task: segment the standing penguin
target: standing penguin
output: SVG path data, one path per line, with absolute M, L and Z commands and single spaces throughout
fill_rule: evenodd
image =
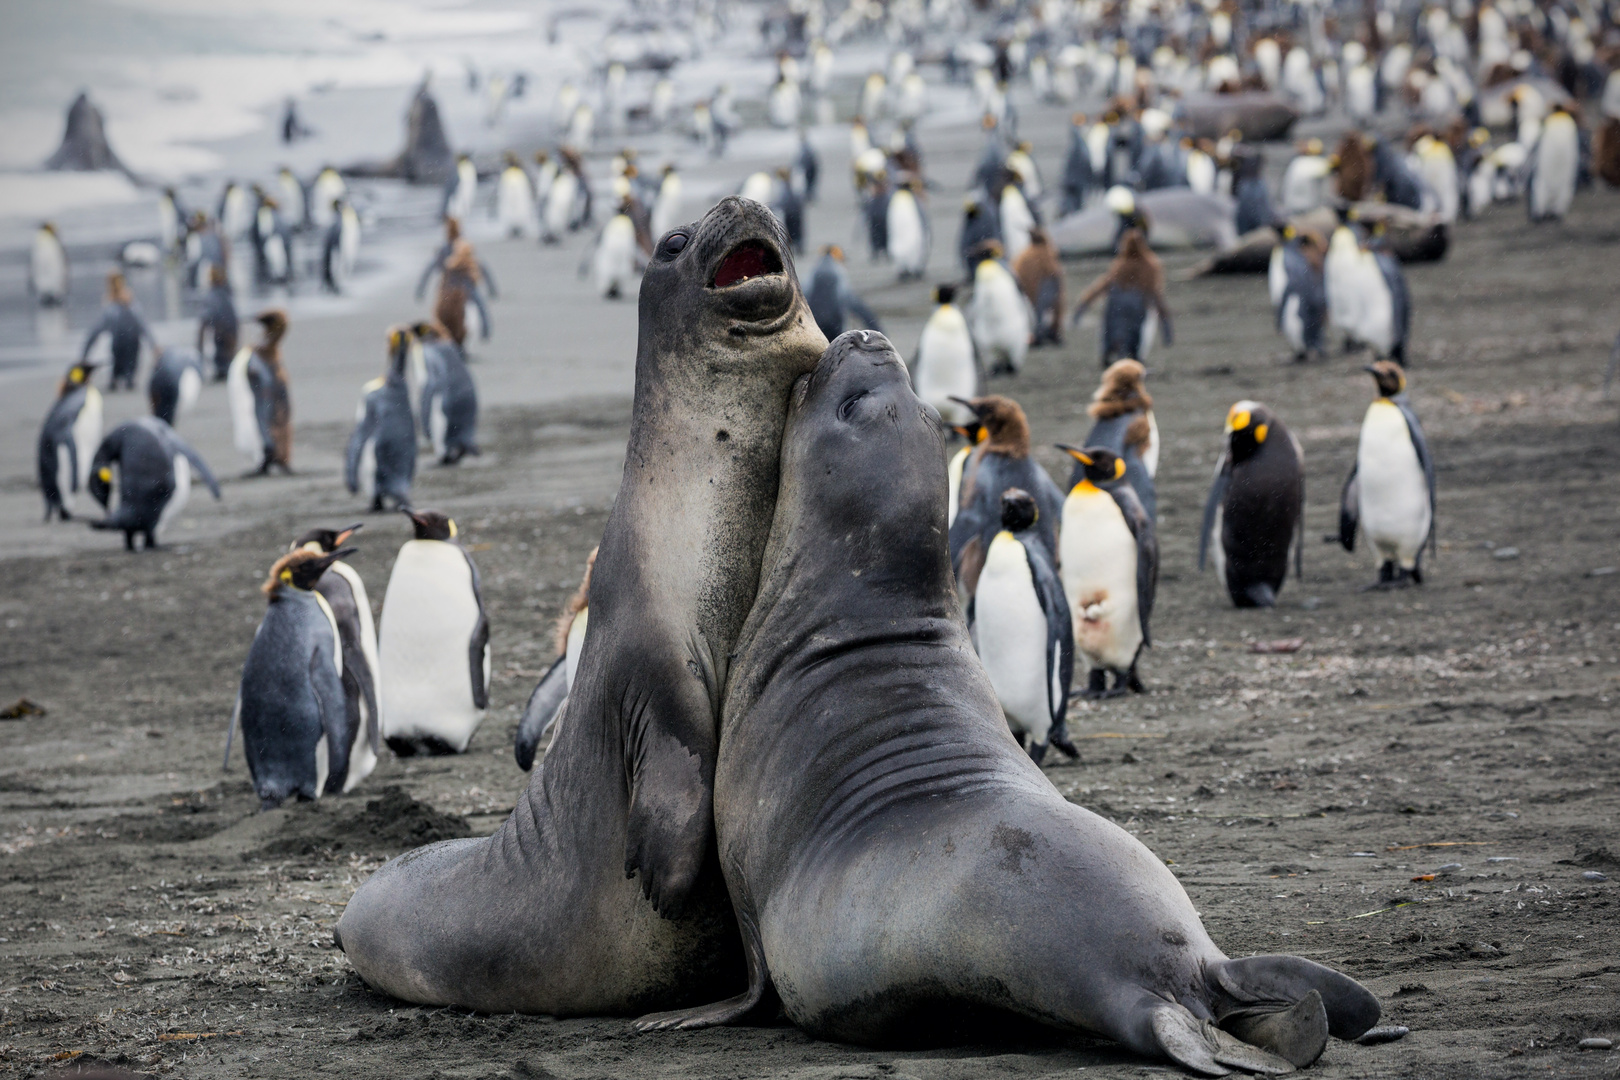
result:
M 441 219 L 469 220 L 473 209 L 477 186 L 477 171 L 468 153 L 457 154 L 455 166 L 446 184 L 441 209 Z
M 1086 141 L 1087 116 L 1077 112 L 1072 119 L 1069 148 L 1062 177 L 1062 199 L 1059 212 L 1060 216 L 1067 216 L 1083 209 L 1089 195 L 1097 186 L 1097 178 L 1093 168 L 1090 148 Z
M 969 323 L 976 351 L 992 375 L 1006 373 L 1015 374 L 1021 370 L 1028 351 L 1033 325 L 1033 313 L 1014 276 L 1000 260 L 1001 248 L 999 242 L 991 241 L 981 248 L 974 269 L 974 289 L 970 304 Z
M 526 772 L 531 769 L 539 743 L 560 717 L 575 676 L 588 622 L 589 597 L 597 550 L 593 548 L 588 557 L 582 582 L 566 603 L 557 621 L 554 636 L 556 659 L 537 684 L 526 703 L 514 736 L 514 752 L 518 766 Z
M 249 193 L 233 180 L 228 180 L 222 194 L 215 216 L 226 239 L 238 240 L 246 236 L 253 224 L 254 209 L 249 200 Z
M 548 244 L 560 242 L 563 234 L 576 229 L 591 218 L 591 197 L 588 182 L 584 176 L 582 163 L 577 151 L 565 146 L 559 153 L 561 168 L 547 193 L 542 221 L 541 240 Z
M 323 287 L 334 293 L 340 293 L 354 271 L 361 239 L 361 228 L 358 214 L 346 199 L 339 199 L 332 206 L 333 217 L 323 236 L 321 262 Z
M 1353 551 L 1358 525 L 1381 559 L 1377 588 L 1405 587 L 1423 581 L 1421 558 L 1426 544 L 1434 552 L 1436 495 L 1435 464 L 1419 421 L 1406 396 L 1406 377 L 1400 365 L 1384 359 L 1364 368 L 1375 378 L 1378 394 L 1363 418 L 1356 460 L 1347 479 L 1341 496 L 1339 538 L 1346 551 Z
M 974 345 L 967 321 L 955 303 L 956 285 L 942 284 L 934 289 L 934 298 L 937 305 L 924 327 L 911 366 L 913 386 L 918 396 L 934 408 L 948 424 L 977 423 L 971 408 L 961 402 L 976 397 L 979 391 L 979 373 L 974 354 Z
M 289 385 L 281 357 L 280 343 L 288 328 L 288 317 L 282 309 L 270 309 L 256 317 L 264 332 L 260 345 L 240 350 L 232 360 L 227 377 L 227 394 L 233 425 L 234 444 L 250 467 L 259 474 L 267 474 L 272 466 L 279 466 L 284 473 L 290 473 L 292 435 Z
M 1326 246 L 1315 231 L 1298 232 L 1289 224 L 1282 231 L 1283 242 L 1272 249 L 1268 270 L 1268 285 L 1275 315 L 1276 326 L 1292 349 L 1296 360 L 1303 360 L 1312 354 L 1320 354 L 1324 351 L 1328 304 L 1323 268 L 1326 255 Z
M 1022 408 L 1009 398 L 994 395 L 960 402 L 972 409 L 987 434 L 965 461 L 960 484 L 958 512 L 950 527 L 949 545 L 957 580 L 966 598 L 972 596 L 989 547 L 1001 525 L 1001 494 L 1014 487 L 1032 495 L 1040 512 L 1035 527 L 1055 562 L 1059 561 L 1058 538 L 1064 495 L 1042 466 L 1031 457 L 1028 421 Z
M 197 349 L 200 354 L 211 358 L 215 382 L 225 381 L 231 362 L 237 354 L 239 321 L 225 267 L 221 264 L 210 265 L 208 272 L 209 290 L 205 297 L 198 325 Z
M 1086 438 L 1086 447 L 1104 447 L 1124 460 L 1126 467 L 1125 479 L 1136 493 L 1150 520 L 1157 521 L 1155 480 L 1160 448 L 1159 432 L 1152 409 L 1152 400 L 1145 388 L 1146 369 L 1139 361 L 1128 358 L 1117 361 L 1107 368 L 1088 408 L 1094 423 Z M 1069 483 L 1071 489 L 1080 482 L 1083 465 L 1077 465 Z
M 103 406 L 101 393 L 90 383 L 95 364 L 81 361 L 69 368 L 59 386 L 57 398 L 46 418 L 39 437 L 37 452 L 38 477 L 45 502 L 45 521 L 50 521 L 53 511 L 64 521 L 71 519 L 76 493 L 87 486 L 93 457 L 102 438 Z
M 633 203 L 628 196 L 621 202 L 618 212 L 607 222 L 598 238 L 590 261 L 594 290 L 603 299 L 618 299 L 631 293 L 638 273 L 641 256 L 635 221 L 632 215 Z
M 988 432 L 975 416 L 963 423 L 951 425 L 949 430 L 965 439 L 965 445 L 953 455 L 947 466 L 948 492 L 948 503 L 947 526 L 953 525 L 959 510 L 962 480 L 967 464 L 980 443 L 987 439 Z M 954 407 L 972 415 L 964 406 L 953 403 Z
M 172 426 L 194 406 L 199 397 L 203 380 L 202 358 L 197 351 L 186 347 L 176 347 L 165 351 L 158 360 L 148 381 L 148 396 L 153 414 Z
M 416 288 L 416 298 L 421 298 L 432 275 L 439 271 L 440 277 L 435 304 L 435 316 L 459 346 L 469 337 L 468 312 L 470 308 L 477 320 L 476 330 L 483 340 L 487 340 L 492 328 L 480 286 L 488 284 L 491 299 L 499 296 L 493 277 L 472 246 L 462 235 L 457 219 L 451 218 L 446 223 L 447 240 L 425 270 Z
M 165 187 L 159 197 L 159 246 L 166 256 L 179 253 L 184 239 L 187 216 L 181 206 L 177 195 L 173 187 Z
M 1003 246 L 1009 258 L 1015 260 L 1030 241 L 1030 234 L 1039 224 L 1024 194 L 1022 187 L 1010 173 L 1004 173 L 998 201 L 998 210 Z
M 1126 481 L 1126 461 L 1105 447 L 1093 446 L 1083 450 L 1059 444 L 1077 462 L 1077 477 L 1064 503 L 1062 527 L 1062 582 L 1074 620 L 1075 645 L 1090 667 L 1086 697 L 1101 697 L 1144 691 L 1137 669 L 1141 648 L 1151 645 L 1150 623 L 1156 592 L 1159 555 L 1155 524 Z M 1107 672 L 1115 673 L 1114 687 L 1107 688 Z
M 664 165 L 660 183 L 651 211 L 650 233 L 655 241 L 683 222 L 682 209 L 682 181 L 673 163 Z
M 351 548 L 324 554 L 301 548 L 278 558 L 262 588 L 270 603 L 250 646 L 232 719 L 232 731 L 239 722 L 249 771 L 263 810 L 274 809 L 290 798 L 313 801 L 325 793 L 348 790 L 360 779 L 361 769 L 350 775 L 355 749 L 368 741 L 365 727 L 351 729 L 343 685 L 343 653 L 337 621 L 327 600 L 313 589 L 327 569 Z
M 889 253 L 895 264 L 902 282 L 921 278 L 926 270 L 930 246 L 930 235 L 926 217 L 921 204 L 922 182 L 912 178 L 896 189 L 890 198 L 886 210 L 886 221 Z
M 1530 221 L 1562 220 L 1571 205 L 1580 169 L 1579 129 L 1573 117 L 1563 104 L 1558 104 L 1545 119 L 1531 156 L 1532 168 L 1529 181 L 1528 209 Z
M 460 753 L 465 750 L 487 709 L 490 665 L 489 624 L 483 608 L 477 567 L 456 540 L 455 522 L 437 511 L 408 512 L 416 535 L 401 548 L 390 578 L 382 610 L 378 645 L 381 664 L 383 736 L 396 755 Z
M 279 203 L 256 185 L 254 191 L 259 201 L 252 220 L 250 237 L 255 253 L 255 279 L 261 284 L 289 284 L 293 277 L 293 253 L 291 232 L 279 209 Z
M 965 198 L 963 208 L 963 218 L 959 236 L 958 251 L 967 274 L 972 277 L 977 261 L 987 244 L 994 242 L 1000 244 L 1000 230 L 999 217 L 991 200 L 981 191 Z
M 161 355 L 161 349 L 142 318 L 123 273 L 115 272 L 108 275 L 107 302 L 96 325 L 87 333 L 81 352 L 81 361 L 87 359 L 97 339 L 105 332 L 110 338 L 112 365 L 109 387 L 115 391 L 122 382 L 127 389 L 133 389 L 139 358 L 140 343 L 144 337 L 156 355 Z
M 1399 260 L 1393 252 L 1383 247 L 1366 250 L 1363 254 L 1368 295 L 1363 307 L 1364 321 L 1361 337 L 1381 356 L 1391 358 L 1405 365 L 1407 361 L 1411 316 L 1410 295 Z
M 135 551 L 134 534 L 142 533 L 146 551 L 158 546 L 158 534 L 182 510 L 188 500 L 193 470 L 201 477 L 217 501 L 221 495 L 216 481 L 202 457 L 158 417 L 144 417 L 121 424 L 103 439 L 91 462 L 88 491 L 109 513 L 103 520 L 90 522 L 92 529 L 124 531 L 126 550 Z M 116 469 L 117 508 L 110 508 Z
M 418 322 L 412 329 L 421 345 L 426 375 L 420 397 L 421 418 L 424 432 L 430 440 L 435 456 L 441 464 L 453 465 L 469 454 L 477 457 L 481 452 L 476 441 L 478 402 L 476 387 L 461 350 L 435 323 Z
M 30 249 L 29 282 L 30 291 L 40 305 L 48 307 L 60 306 L 65 302 L 69 280 L 68 264 L 65 249 L 52 222 L 47 221 L 42 223 L 35 235 Z
M 496 196 L 496 215 L 503 233 L 509 238 L 520 239 L 537 233 L 537 216 L 534 190 L 529 176 L 514 153 L 509 151 L 504 154 L 505 164 L 499 178 Z
M 1028 245 L 1012 263 L 1012 271 L 1034 312 L 1034 344 L 1050 343 L 1061 344 L 1063 337 L 1063 311 L 1065 307 L 1065 279 L 1056 249 L 1043 229 L 1035 228 L 1030 231 Z
M 804 291 L 807 303 L 818 326 L 830 341 L 843 332 L 851 313 L 870 329 L 881 331 L 881 325 L 874 312 L 854 290 L 845 267 L 843 249 L 837 245 L 828 245 L 822 249 L 822 256 L 811 275 Z
M 1166 345 L 1173 343 L 1173 329 L 1164 287 L 1164 272 L 1161 263 L 1149 248 L 1142 232 L 1132 227 L 1123 233 L 1119 252 L 1106 272 L 1095 280 L 1080 297 L 1071 320 L 1077 324 L 1091 303 L 1106 293 L 1107 297 L 1100 337 L 1100 363 L 1105 368 L 1121 357 L 1146 361 L 1161 327 Z
M 1353 227 L 1347 223 L 1341 223 L 1332 231 L 1324 261 L 1324 287 L 1330 324 L 1344 334 L 1344 347 L 1347 352 L 1360 345 L 1366 275 L 1360 243 Z
M 1203 570 L 1208 555 L 1213 554 L 1216 571 L 1236 607 L 1272 607 L 1286 577 L 1292 545 L 1296 576 L 1302 576 L 1304 489 L 1303 451 L 1297 440 L 1266 406 L 1246 399 L 1231 406 L 1225 422 L 1226 444 L 1205 507 L 1199 549 L 1198 569 Z
M 1035 499 L 1027 492 L 1013 487 L 1001 494 L 999 528 L 989 546 L 976 590 L 966 612 L 970 635 L 1012 731 L 1038 765 L 1052 744 L 1071 757 L 1079 756 L 1066 732 L 1066 713 L 1073 668 L 1074 641 L 1069 605 L 1054 566 L 1053 556 L 1035 528 L 1039 515 Z
M 384 375 L 365 384 L 356 415 L 356 425 L 348 444 L 345 462 L 345 483 L 352 494 L 364 491 L 371 496 L 371 508 L 375 513 L 385 510 L 385 500 L 391 500 L 395 508 L 408 508 L 416 464 L 416 436 L 405 372 L 411 337 L 403 327 L 394 327 L 388 335 L 389 363 Z
M 326 230 L 336 221 L 335 202 L 347 199 L 347 185 L 336 169 L 329 165 L 322 168 L 311 185 L 309 204 L 311 222 L 317 229 Z
M 347 776 L 340 778 L 341 790 L 348 791 L 373 771 L 377 762 L 381 735 L 378 688 L 379 667 L 376 628 L 365 584 L 356 570 L 341 558 L 343 545 L 363 526 L 359 522 L 343 530 L 311 529 L 290 544 L 289 552 L 304 550 L 319 555 L 334 555 L 336 559 L 315 583 L 314 591 L 324 598 L 336 624 L 342 663 L 341 677 L 348 731 L 354 733 Z

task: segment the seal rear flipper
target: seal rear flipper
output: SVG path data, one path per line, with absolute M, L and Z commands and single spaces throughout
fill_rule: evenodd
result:
M 1160 1050 L 1164 1055 L 1185 1068 L 1205 1076 L 1227 1076 L 1234 1069 L 1266 1075 L 1283 1075 L 1294 1072 L 1294 1066 L 1285 1060 L 1257 1047 L 1247 1044 L 1208 1021 L 1195 1018 L 1185 1007 L 1167 1002 L 1160 1002 L 1152 1007 L 1151 1030 Z
M 1261 1047 L 1284 1058 L 1300 1069 L 1308 1067 L 1320 1057 L 1326 1046 L 1329 1034 L 1327 1015 L 1320 992 L 1313 989 L 1291 1008 L 1280 1010 L 1259 1009 L 1243 1010 L 1226 1015 L 1222 1021 L 1222 1028 L 1252 1045 Z
M 735 913 L 747 963 L 748 985 L 744 992 L 733 997 L 695 1008 L 648 1014 L 635 1021 L 634 1026 L 638 1032 L 685 1030 L 740 1024 L 752 1018 L 769 1021 L 780 1003 L 767 967 L 756 922 L 751 912 L 736 907 Z
M 1329 1035 L 1346 1040 L 1355 1039 L 1376 1024 L 1382 1011 L 1376 997 L 1356 980 L 1312 961 L 1291 955 L 1265 955 L 1224 960 L 1212 966 L 1215 1013 L 1223 1027 L 1234 1016 L 1264 1012 L 1281 1012 L 1303 1001 L 1313 990 L 1320 994 L 1326 1015 Z

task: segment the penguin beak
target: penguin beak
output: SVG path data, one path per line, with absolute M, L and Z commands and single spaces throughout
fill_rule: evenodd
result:
M 1082 450 L 1066 444 L 1053 444 L 1059 449 L 1063 451 L 1084 465 L 1089 466 L 1094 463 L 1092 458 Z
M 352 525 L 339 532 L 335 540 L 336 546 L 340 547 L 347 542 L 350 537 L 364 527 L 364 523 L 360 522 Z

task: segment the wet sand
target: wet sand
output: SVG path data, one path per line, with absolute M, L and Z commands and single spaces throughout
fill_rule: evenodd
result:
M 1412 396 L 1439 460 L 1440 552 L 1422 589 L 1371 594 L 1372 557 L 1313 542 L 1335 528 L 1337 496 L 1372 387 L 1357 356 L 1288 364 L 1258 276 L 1171 283 L 1178 340 L 1149 361 L 1161 437 L 1160 504 L 1164 569 L 1143 697 L 1078 707 L 1070 723 L 1084 757 L 1046 770 L 1065 795 L 1125 825 L 1175 867 L 1217 943 L 1230 953 L 1291 951 L 1349 971 L 1375 991 L 1406 1039 L 1374 1048 L 1334 1042 L 1311 1075 L 1337 1077 L 1613 1076 L 1615 1055 L 1576 1050 L 1579 1038 L 1620 1035 L 1615 890 L 1620 883 L 1615 702 L 1620 696 L 1620 573 L 1620 505 L 1620 424 L 1598 387 L 1612 338 L 1620 195 L 1583 191 L 1567 224 L 1532 228 L 1512 205 L 1461 227 L 1445 263 L 1407 268 L 1415 302 Z M 422 463 L 416 501 L 453 512 L 482 571 L 496 670 L 489 716 L 466 756 L 409 763 L 387 757 L 355 794 L 258 814 L 239 751 L 224 775 L 219 757 L 242 658 L 264 607 L 256 585 L 287 539 L 308 526 L 367 519 L 355 562 L 379 602 L 405 520 L 368 514 L 340 488 L 338 466 L 358 387 L 381 366 L 383 327 L 419 312 L 403 287 L 364 310 L 296 323 L 287 345 L 294 383 L 298 476 L 239 481 L 218 388 L 180 426 L 228 480 L 219 505 L 196 493 L 166 551 L 129 557 L 113 536 L 38 522 L 31 444 L 55 372 L 7 375 L 0 410 L 0 705 L 26 694 L 49 714 L 0 724 L 0 1072 L 30 1075 L 92 1057 L 174 1077 L 844 1077 L 1131 1076 L 1169 1068 L 1085 1039 L 877 1052 L 815 1041 L 786 1026 L 638 1037 L 624 1020 L 560 1021 L 409 1007 L 367 991 L 331 944 L 330 929 L 355 886 L 385 859 L 421 841 L 493 830 L 524 786 L 509 741 L 522 702 L 550 658 L 550 620 L 576 581 L 616 489 L 629 415 L 636 309 L 595 299 L 575 276 L 585 237 L 556 252 L 487 240 L 480 246 L 504 288 L 493 342 L 476 350 L 485 454 L 453 470 Z M 1198 522 L 1228 404 L 1245 396 L 1271 404 L 1306 445 L 1309 497 L 1305 581 L 1289 581 L 1275 611 L 1234 612 L 1211 577 L 1194 572 Z M 1092 325 L 992 387 L 1025 403 L 1043 463 L 1066 476 L 1053 442 L 1081 439 L 1097 370 Z M 841 132 L 825 148 L 822 205 L 811 209 L 812 244 L 843 242 L 855 276 L 905 355 L 929 310 L 924 286 L 898 286 L 854 238 Z M 953 272 L 958 188 L 978 150 L 976 135 L 923 130 L 935 191 L 933 281 Z M 1062 158 L 1062 117 L 1026 116 L 1049 185 Z M 1255 655 L 1253 642 L 1304 638 L 1294 654 Z M 1069 263 L 1072 297 L 1104 264 Z M 145 408 L 125 394 L 110 400 L 109 421 Z

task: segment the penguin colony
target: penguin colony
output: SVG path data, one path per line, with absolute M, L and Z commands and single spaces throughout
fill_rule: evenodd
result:
M 1496 204 L 1522 199 L 1531 222 L 1562 220 L 1589 168 L 1580 100 L 1597 96 L 1589 27 L 1482 5 L 1472 31 L 1438 8 L 1399 42 L 1380 19 L 1338 44 L 1219 7 L 1192 15 L 1202 49 L 1187 55 L 1149 33 L 1116 37 L 1075 17 L 1055 30 L 952 43 L 944 55 L 945 77 L 971 85 L 985 145 L 963 197 L 952 279 L 941 281 L 909 364 L 914 388 L 955 440 L 948 466 L 949 548 L 965 621 L 1011 730 L 1037 763 L 1053 748 L 1073 758 L 1069 702 L 1146 691 L 1142 670 L 1161 575 L 1156 473 L 1161 449 L 1145 365 L 1157 346 L 1174 347 L 1168 288 L 1154 245 L 1177 246 L 1187 229 L 1177 198 L 1215 200 L 1228 249 L 1255 248 L 1278 332 L 1298 361 L 1365 349 L 1374 389 L 1340 501 L 1338 543 L 1372 552 L 1378 589 L 1421 585 L 1436 551 L 1436 463 L 1407 390 L 1413 310 L 1401 263 L 1443 255 L 1448 231 Z M 465 752 L 489 709 L 491 638 L 476 566 L 450 516 L 412 505 L 419 454 L 447 467 L 477 454 L 478 395 L 467 350 L 491 336 L 496 283 L 464 229 L 484 214 L 505 238 L 551 246 L 596 225 L 580 274 L 602 300 L 628 299 L 660 240 L 698 208 L 674 163 L 649 176 L 629 148 L 612 157 L 606 184 L 586 169 L 596 136 L 635 117 L 655 129 L 683 124 L 693 142 L 719 157 L 742 123 L 729 86 L 679 112 L 666 79 L 643 106 L 627 106 L 623 66 L 604 75 L 599 112 L 569 83 L 556 94 L 557 146 L 525 160 L 505 152 L 485 210 L 476 160 L 462 153 L 449 165 L 439 210 L 446 236 L 421 275 L 416 298 L 438 277 L 431 317 L 387 331 L 380 375 L 362 386 L 343 466 L 345 486 L 373 510 L 402 512 L 410 522 L 376 618 L 348 545 L 361 527 L 310 530 L 274 559 L 262 588 L 267 606 L 246 657 L 226 747 L 239 728 L 253 787 L 264 807 L 351 791 L 376 768 L 384 744 L 397 756 Z M 273 295 L 309 277 L 334 294 L 350 290 L 360 265 L 364 195 L 328 166 L 307 185 L 283 168 L 270 185 L 227 183 L 213 212 L 184 209 L 171 189 L 160 200 L 160 243 L 202 301 L 195 348 L 157 345 L 122 274 L 108 278 L 107 303 L 61 383 L 38 438 L 38 471 L 47 519 L 71 520 L 82 488 L 108 512 L 92 524 L 154 548 L 199 479 L 219 499 L 214 473 L 176 430 L 210 381 L 224 383 L 236 447 L 250 473 L 294 470 L 288 311 L 273 306 L 252 317 L 258 340 L 244 346 L 230 273 L 232 243 L 248 245 L 254 286 Z M 1270 607 L 1303 564 L 1306 469 L 1301 443 L 1265 403 L 1243 399 L 1228 409 L 1200 531 L 1198 560 L 1235 607 Z M 934 243 L 918 121 L 928 109 L 927 82 L 909 51 L 863 81 L 849 135 L 854 189 L 868 252 L 910 290 L 929 274 Z M 801 61 L 785 48 L 764 104 L 768 124 L 800 134 L 791 163 L 747 175 L 734 190 L 769 207 L 800 254 L 821 171 L 805 112 L 831 113 L 832 45 L 871 29 L 850 13 L 828 19 Z M 1088 409 L 1093 424 L 1082 444 L 1054 444 L 1074 464 L 1062 485 L 1039 463 L 1025 410 L 991 383 L 1017 377 L 1032 348 L 1056 344 L 1097 305 L 1101 382 Z M 527 771 L 561 721 L 588 625 L 592 562 L 555 628 L 555 659 L 528 698 L 514 741 L 516 764 Z M 879 331 L 881 318 L 853 286 L 843 246 L 825 245 L 804 284 L 811 315 L 830 340 L 855 323 Z M 1009 84 L 1026 79 L 1039 100 L 1068 107 L 1088 97 L 1106 102 L 1098 114 L 1074 113 L 1066 158 L 1048 186 L 1018 126 Z M 1304 140 L 1270 190 L 1253 141 L 1265 124 L 1339 110 L 1359 125 L 1334 148 Z M 109 390 L 133 388 L 144 340 L 152 355 L 151 415 L 104 432 L 93 350 L 102 335 L 110 339 Z M 53 223 L 42 224 L 30 248 L 29 285 L 39 305 L 61 306 L 72 286 L 67 252 Z M 1060 252 L 1089 214 L 1099 216 L 1111 265 L 1069 305 Z M 1518 48 L 1544 30 L 1575 66 L 1575 89 L 1544 77 L 1547 59 Z M 1209 128 L 1197 106 L 1225 97 L 1246 106 L 1241 121 Z M 1404 138 L 1375 135 L 1402 106 L 1415 122 Z M 966 25 L 962 4 L 928 5 Z M 906 5 L 883 17 L 905 30 Z

